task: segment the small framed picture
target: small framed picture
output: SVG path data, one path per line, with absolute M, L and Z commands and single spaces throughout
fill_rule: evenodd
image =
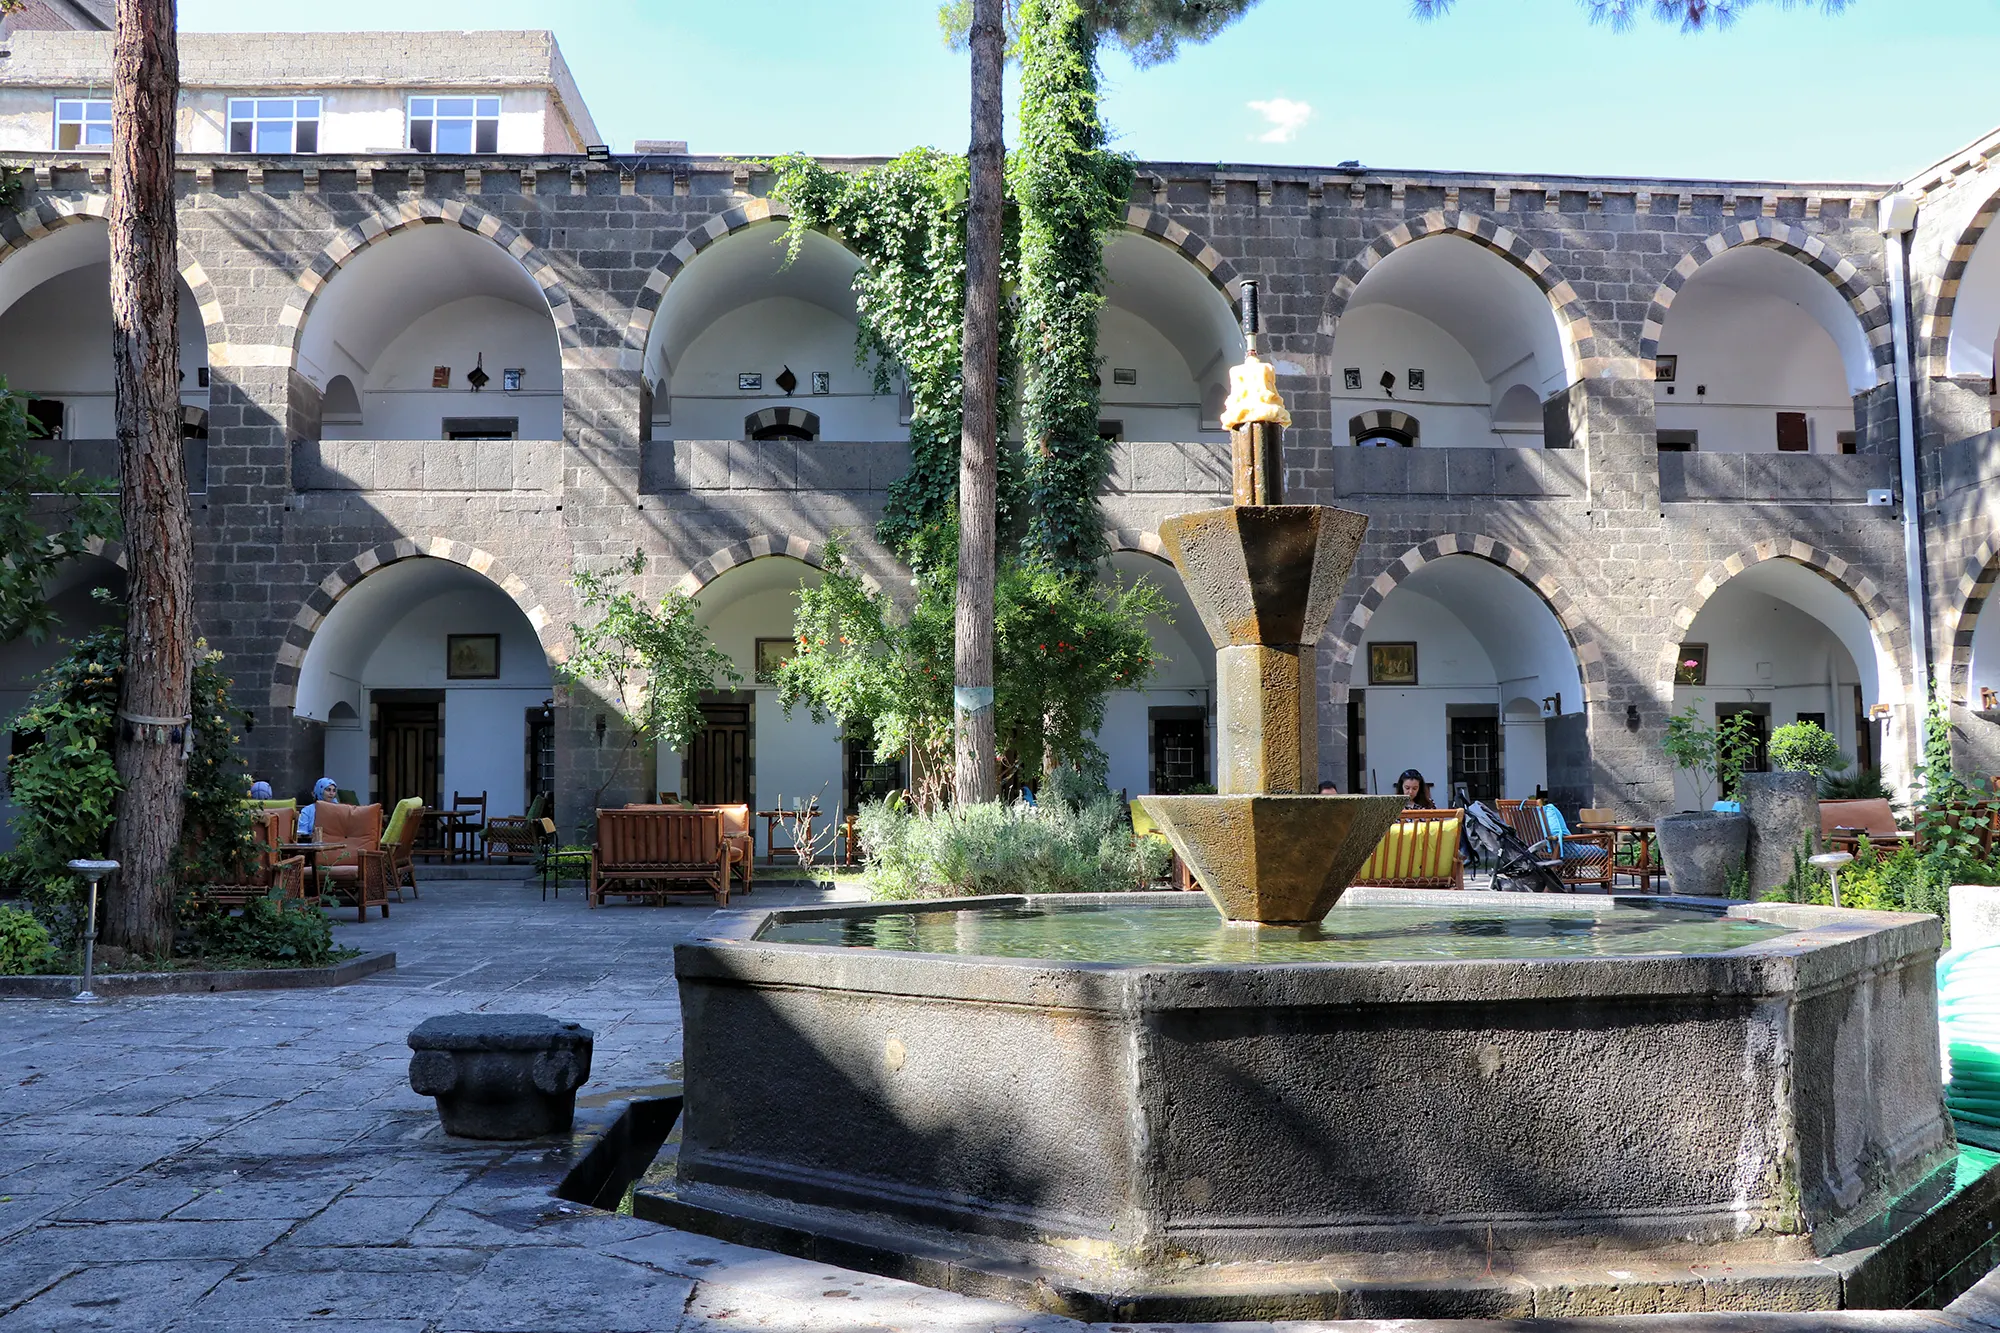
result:
M 522 387 L 524 376 L 524 368 L 505 368 L 503 372 L 502 382 L 504 391 L 512 392 L 519 391 Z
M 1359 367 L 1345 367 L 1343 371 L 1343 386 L 1345 391 L 1359 391 L 1362 387 L 1361 371 Z
M 1677 374 L 1677 355 L 1660 355 L 1655 358 L 1655 376 L 1656 382 L 1670 384 L 1675 382 Z
M 499 678 L 499 634 L 452 634 L 447 636 L 447 679 L 463 680 L 494 679 Z
M 761 372 L 739 372 L 737 379 L 738 391 L 761 391 L 763 386 L 763 377 Z
M 1426 375 L 1424 370 L 1420 368 L 1409 368 L 1407 372 L 1407 387 L 1409 391 L 1425 391 Z
M 1674 679 L 1676 685 L 1702 686 L 1706 685 L 1706 674 L 1710 646 L 1704 643 L 1683 643 L 1679 648 Z
M 1417 643 L 1413 642 L 1377 642 L 1368 644 L 1368 672 L 1370 685 L 1418 685 Z
M 830 371 L 813 371 L 810 376 L 811 390 L 812 395 L 828 395 L 831 391 L 830 379 L 831 381 Z
M 795 654 L 796 644 L 792 638 L 758 638 L 755 642 L 755 679 L 757 683 L 771 684 L 776 682 L 779 668 Z
M 433 370 L 432 383 L 432 388 L 444 389 L 450 387 L 451 369 L 447 366 L 435 366 Z

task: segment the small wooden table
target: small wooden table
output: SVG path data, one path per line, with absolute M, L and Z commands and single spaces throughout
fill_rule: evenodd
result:
M 471 859 L 473 855 L 472 836 L 483 825 L 476 811 L 432 809 L 425 812 L 438 836 L 440 849 L 447 860 Z
M 1610 833 L 1614 835 L 1614 842 L 1629 846 L 1627 839 L 1636 840 L 1638 851 L 1637 861 L 1630 865 L 1618 865 L 1616 845 L 1613 854 L 1613 880 L 1621 873 L 1638 879 L 1639 892 L 1652 893 L 1652 882 L 1655 877 L 1665 879 L 1665 869 L 1653 857 L 1652 843 L 1655 832 L 1655 825 L 1634 823 L 1580 823 L 1578 832 Z
M 756 812 L 767 821 L 766 847 L 768 860 L 774 864 L 780 852 L 795 853 L 798 849 L 796 839 L 780 846 L 774 832 L 781 822 L 793 820 L 801 814 L 799 810 L 771 809 Z M 803 812 L 806 822 L 806 839 L 809 846 L 813 841 L 812 823 L 820 816 L 819 807 L 815 804 Z

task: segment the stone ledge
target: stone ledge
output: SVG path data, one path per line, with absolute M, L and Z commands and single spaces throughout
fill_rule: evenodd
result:
M 394 951 L 377 951 L 329 967 L 150 973 L 102 974 L 92 977 L 93 992 L 104 997 L 207 993 L 254 990 L 285 990 L 346 985 L 397 965 Z M 70 999 L 80 987 L 82 978 L 76 975 L 0 976 L 0 998 Z

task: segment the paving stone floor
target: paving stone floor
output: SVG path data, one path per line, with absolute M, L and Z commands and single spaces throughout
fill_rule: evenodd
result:
M 405 1033 L 429 1015 L 462 1010 L 551 1012 L 595 1029 L 594 1075 L 584 1097 L 673 1080 L 680 1041 L 670 949 L 709 909 L 691 905 L 587 909 L 575 890 L 545 904 L 533 882 L 432 882 L 421 898 L 359 926 L 344 912 L 335 932 L 347 944 L 398 951 L 397 969 L 337 989 L 124 999 L 93 1007 L 29 1000 L 0 1000 L 0 1333 L 117 1329 L 165 1333 L 709 1333 L 746 1328 L 828 1333 L 1081 1330 L 1075 1322 L 739 1247 L 560 1202 L 550 1193 L 568 1163 L 565 1151 L 455 1143 L 438 1132 L 431 1103 L 407 1090 Z M 1654 1333 L 1701 1329 L 2000 1328 L 2000 1287 L 1979 1308 L 1866 1322 L 1704 1316 L 1645 1324 Z M 771 886 L 749 901 L 761 908 L 820 896 Z M 1285 1325 L 1295 1330 L 1473 1327 L 1405 1324 Z M 1270 1333 L 1272 1324 L 1230 1324 L 1235 1333 Z

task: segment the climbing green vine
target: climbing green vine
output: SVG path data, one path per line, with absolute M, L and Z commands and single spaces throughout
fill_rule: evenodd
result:
M 911 396 L 911 469 L 893 485 L 879 535 L 888 547 L 912 566 L 923 561 L 955 514 L 962 415 L 961 333 L 966 275 L 965 240 L 967 170 L 964 158 L 922 147 L 860 173 L 837 172 L 802 154 L 776 159 L 774 195 L 790 209 L 789 239 L 794 257 L 809 230 L 826 230 L 862 258 L 864 266 L 855 279 L 858 315 L 857 363 L 872 369 L 877 393 L 890 393 L 898 369 L 907 378 Z M 1011 317 L 1002 309 L 1001 430 L 1014 395 Z M 1003 257 L 1002 287 L 1013 284 L 1018 270 L 1018 232 L 1010 217 Z M 1001 530 L 1009 529 L 1012 488 L 1002 466 Z
M 1010 163 L 1010 186 L 1020 211 L 1020 280 L 1016 340 L 1022 375 L 1024 554 L 1057 570 L 1087 575 L 1104 550 L 1096 496 L 1105 475 L 1108 449 L 1098 432 L 1100 396 L 1097 345 L 1105 237 L 1121 223 L 1134 174 L 1130 158 L 1106 149 L 1106 131 L 1100 116 L 1095 26 L 1080 0 L 1023 0 L 1019 13 L 1021 62 L 1020 147 Z

